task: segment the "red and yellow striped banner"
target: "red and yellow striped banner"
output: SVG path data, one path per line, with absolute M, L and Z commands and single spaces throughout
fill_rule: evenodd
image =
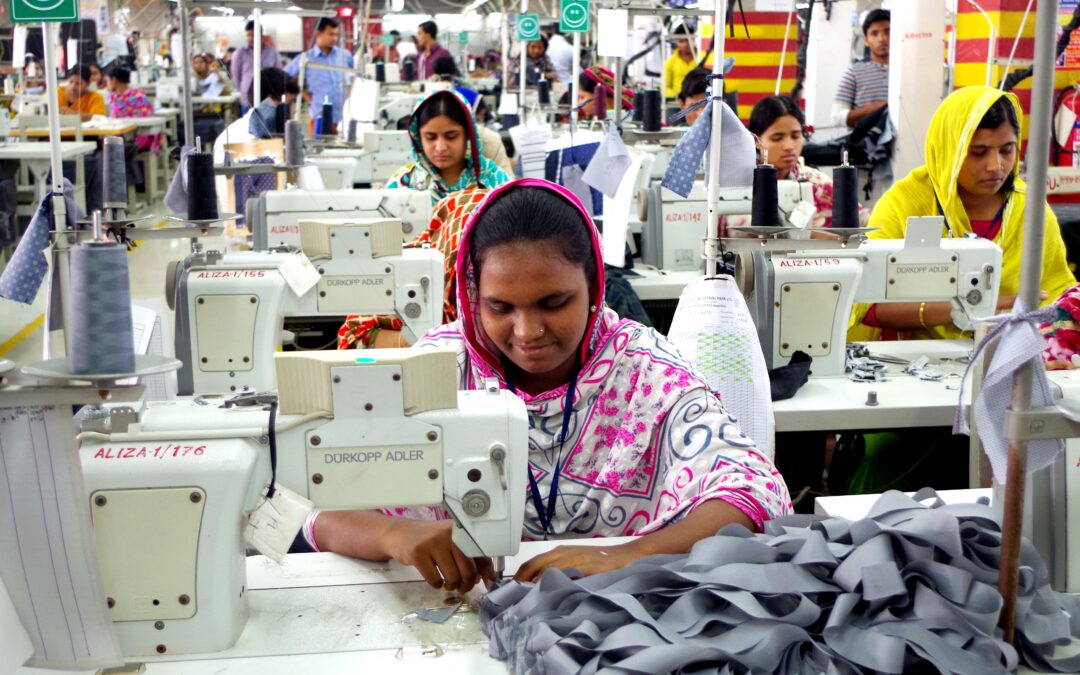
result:
M 736 11 L 734 38 L 729 31 L 725 39 L 725 56 L 736 58 L 734 66 L 725 79 L 725 92 L 738 92 L 738 114 L 745 124 L 748 120 L 753 106 L 763 98 L 774 94 L 778 73 L 781 77 L 780 88 L 781 95 L 789 94 L 795 84 L 798 35 L 797 17 L 792 17 L 790 26 L 787 30 L 787 46 L 781 72 L 781 55 L 784 51 L 785 28 L 788 22 L 788 12 L 745 12 L 746 29 L 744 29 L 741 15 Z M 706 20 L 701 32 L 707 46 L 712 36 L 711 20 Z

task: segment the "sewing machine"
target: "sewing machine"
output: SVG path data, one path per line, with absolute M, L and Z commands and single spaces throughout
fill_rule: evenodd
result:
M 401 82 L 400 65 L 392 62 L 383 62 L 384 82 L 391 83 L 396 83 Z M 371 80 L 376 80 L 377 64 L 373 63 L 368 63 L 365 67 L 365 78 Z
M 410 117 L 417 104 L 424 98 L 424 94 L 406 92 L 388 91 L 379 99 L 382 104 L 377 113 L 377 123 L 381 128 L 392 131 L 397 129 L 399 120 Z
M 494 386 L 482 391 L 456 391 L 457 367 L 454 350 L 380 350 L 369 358 L 356 358 L 356 352 L 281 353 L 276 356 L 277 378 L 281 384 L 278 414 L 274 420 L 263 397 L 224 408 L 222 396 L 144 404 L 139 410 L 114 406 L 92 410 L 82 422 L 80 456 L 108 607 L 124 654 L 129 657 L 217 652 L 236 643 L 247 619 L 244 522 L 261 503 L 272 472 L 271 447 L 276 447 L 276 482 L 310 499 L 320 509 L 365 509 L 443 504 L 454 521 L 453 539 L 466 556 L 491 556 L 500 571 L 503 557 L 517 553 L 522 533 L 528 449 L 526 408 L 519 398 Z M 299 526 L 271 521 L 254 519 L 260 529 L 280 527 L 282 540 L 290 543 Z
M 363 141 L 363 152 L 359 155 L 354 180 L 359 183 L 386 182 L 399 169 L 411 160 L 412 154 L 411 142 L 407 130 L 389 130 L 365 131 Z
M 640 207 L 644 213 L 641 241 L 642 260 L 646 264 L 669 271 L 702 269 L 701 242 L 706 235 L 705 220 L 707 194 L 705 184 L 700 180 L 695 182 L 689 195 L 685 199 L 653 182 L 646 189 L 646 195 Z M 783 180 L 778 182 L 779 207 L 782 221 L 787 224 L 790 217 L 802 203 L 814 205 L 812 187 L 808 182 Z M 721 189 L 718 213 L 722 216 L 751 215 L 752 188 Z
M 430 248 L 402 249 L 399 220 L 375 219 L 301 221 L 299 227 L 302 250 L 317 270 L 304 269 L 303 258 L 293 251 L 201 252 L 193 254 L 168 270 L 166 295 L 175 311 L 175 354 L 184 364 L 177 374 L 180 395 L 236 392 L 245 386 L 258 391 L 275 390 L 272 360 L 282 341 L 282 327 L 286 318 L 326 317 L 332 320 L 332 335 L 346 314 L 395 314 L 404 324 L 403 335 L 411 343 L 442 321 L 444 287 L 443 254 Z M 301 280 L 306 276 L 318 278 L 308 286 Z
M 407 243 L 428 226 L 431 215 L 431 197 L 427 192 L 405 189 L 391 189 L 364 190 L 344 189 L 312 192 L 303 190 L 275 190 L 264 192 L 248 202 L 248 222 L 253 234 L 253 246 L 257 251 L 282 246 L 300 247 L 300 238 L 298 224 L 301 219 L 326 217 L 355 218 L 376 218 L 391 217 L 401 219 L 401 230 L 398 236 Z
M 795 351 L 803 351 L 814 358 L 813 371 L 816 376 L 837 376 L 845 373 L 846 337 L 853 303 L 952 301 L 955 315 L 963 321 L 995 314 L 1003 258 L 999 246 L 981 238 L 942 238 L 942 217 L 909 217 L 905 239 L 844 240 L 804 239 L 724 239 L 726 247 L 737 252 L 736 278 L 745 296 L 759 336 L 768 369 L 788 364 Z

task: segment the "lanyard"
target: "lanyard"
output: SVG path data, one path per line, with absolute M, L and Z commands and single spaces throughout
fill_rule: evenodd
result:
M 531 470 L 527 468 L 531 498 L 544 533 L 545 541 L 550 532 L 558 495 L 558 484 L 561 473 L 563 460 L 563 448 L 567 435 L 575 397 L 577 374 L 575 373 L 570 382 L 566 397 L 559 439 L 559 451 L 557 461 L 553 470 L 551 486 L 545 508 L 538 484 Z M 508 387 L 512 393 L 516 393 L 516 389 L 511 381 L 507 380 Z

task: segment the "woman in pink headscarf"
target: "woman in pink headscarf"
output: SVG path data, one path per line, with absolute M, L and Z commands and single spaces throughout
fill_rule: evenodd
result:
M 524 539 L 561 539 L 637 535 L 632 542 L 611 546 L 560 546 L 523 564 L 516 578 L 534 581 L 547 567 L 574 568 L 587 575 L 618 568 L 648 554 L 685 552 L 699 540 L 734 522 L 759 531 L 764 521 L 790 511 L 788 490 L 774 466 L 743 433 L 693 368 L 664 336 L 603 306 L 604 273 L 599 234 L 578 200 L 563 188 L 539 179 L 521 179 L 493 190 L 475 210 L 462 235 L 457 262 L 457 321 L 429 331 L 414 348 L 452 347 L 458 351 L 459 389 L 479 389 L 491 377 L 523 398 L 530 417 L 529 446 L 530 487 L 524 501 Z M 303 533 L 312 547 L 372 560 L 392 559 L 416 567 L 431 585 L 466 591 L 491 569 L 489 561 L 468 559 L 451 541 L 452 523 L 441 506 L 418 509 L 392 509 L 385 512 L 328 512 L 309 518 Z

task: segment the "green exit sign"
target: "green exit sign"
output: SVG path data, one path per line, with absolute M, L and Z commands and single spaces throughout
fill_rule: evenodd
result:
M 561 0 L 560 7 L 560 32 L 579 32 L 583 33 L 589 31 L 589 13 L 588 0 Z
M 79 20 L 79 9 L 78 0 L 10 0 L 10 18 L 13 23 L 69 22 Z

